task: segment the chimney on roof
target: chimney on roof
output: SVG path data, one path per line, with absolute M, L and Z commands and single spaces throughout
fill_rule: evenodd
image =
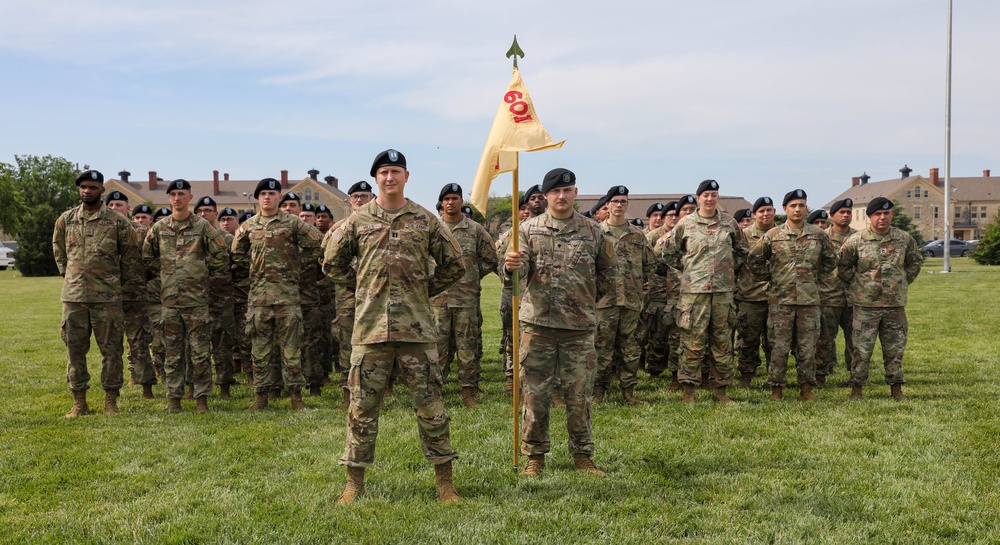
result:
M 288 171 L 286 170 L 281 170 L 281 184 L 282 188 L 287 188 L 288 184 Z
M 852 183 L 851 187 L 855 187 L 859 185 L 860 185 L 860 177 L 852 177 Z
M 230 179 L 230 175 L 229 173 L 225 173 L 223 174 L 224 178 L 224 181 L 229 181 Z
M 156 171 L 149 171 L 149 190 L 152 191 L 157 188 L 157 181 L 158 179 Z
M 988 169 L 985 169 L 983 172 L 983 177 L 985 178 L 989 178 L 990 176 L 990 172 L 992 172 Z
M 219 187 L 219 170 L 213 170 L 213 195 L 217 196 L 220 190 Z
M 904 164 L 904 167 L 900 169 L 900 171 L 902 175 L 901 179 L 904 179 L 909 177 L 912 170 L 908 166 Z
M 339 179 L 331 175 L 327 175 L 324 179 L 328 185 L 329 185 L 335 188 L 339 188 Z
M 865 171 L 861 177 L 859 177 L 861 185 L 867 184 L 870 178 L 871 178 Z
M 933 166 L 930 170 L 930 179 L 931 183 L 938 187 L 942 187 L 943 183 L 939 176 L 939 169 Z
M 123 183 L 128 183 L 129 181 L 128 179 L 131 173 L 125 170 L 118 172 L 120 179 Z
M 318 170 L 314 168 L 308 171 L 307 172 L 309 176 L 312 180 L 317 181 L 319 172 Z

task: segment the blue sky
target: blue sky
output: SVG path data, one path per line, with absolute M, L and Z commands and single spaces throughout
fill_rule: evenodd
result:
M 926 177 L 929 167 L 943 168 L 947 0 L 847 0 L 486 2 L 186 1 L 5 0 L 0 6 L 0 72 L 4 77 L 0 115 L 0 161 L 12 162 L 16 154 L 53 154 L 113 174 L 125 168 L 140 180 L 152 169 L 165 178 L 209 179 L 215 168 L 237 179 L 277 176 L 282 168 L 301 179 L 311 167 L 339 177 L 342 184 L 367 179 L 371 159 L 388 146 L 406 154 L 411 175 L 406 194 L 428 207 L 446 182 L 470 187 L 494 113 L 510 78 L 510 61 L 503 57 L 515 32 L 526 56 L 519 65 L 540 117 L 554 139 L 567 141 L 563 149 L 521 155 L 521 183 L 535 183 L 554 166 L 574 169 L 582 193 L 603 193 L 610 185 L 625 184 L 635 193 L 692 191 L 703 178 L 717 178 L 724 194 L 779 197 L 794 187 L 808 190 L 812 206 L 820 206 L 850 186 L 850 178 L 866 171 L 876 180 L 894 178 L 904 163 Z M 969 176 L 1000 167 L 1000 73 L 995 60 L 1000 49 L 1000 2 L 957 0 L 954 26 L 952 175 Z M 496 180 L 493 193 L 507 193 L 509 174 Z

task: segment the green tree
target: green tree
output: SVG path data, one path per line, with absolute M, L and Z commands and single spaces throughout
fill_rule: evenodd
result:
M 1000 265 L 1000 213 L 994 219 L 987 227 L 984 235 L 980 240 L 978 247 L 971 255 L 979 264 L 988 265 Z
M 923 247 L 926 243 L 921 234 L 918 228 L 914 223 L 911 217 L 905 213 L 905 209 L 894 201 L 894 209 L 895 213 L 891 225 L 907 232 L 913 237 L 916 242 L 918 247 Z
M 18 269 L 23 276 L 58 276 L 59 272 L 52 251 L 52 234 L 55 223 L 61 212 L 53 209 L 50 205 L 42 204 L 30 208 L 22 221 L 22 227 L 18 242 L 18 247 L 13 253 Z

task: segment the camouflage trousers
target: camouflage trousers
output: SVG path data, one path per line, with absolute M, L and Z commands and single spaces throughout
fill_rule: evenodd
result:
M 163 320 L 162 333 L 166 353 L 165 366 L 167 397 L 179 399 L 183 397 L 185 384 L 189 380 L 194 386 L 194 397 L 208 396 L 212 392 L 211 337 L 212 328 L 208 306 L 182 308 L 162 307 Z
M 673 304 L 664 302 L 650 302 L 643 312 L 642 319 L 640 323 L 645 329 L 641 334 L 646 340 L 646 370 L 653 376 L 661 374 L 666 370 L 676 371 L 678 362 L 677 348 L 679 339 L 679 331 L 675 326 Z
M 334 337 L 332 332 L 333 324 L 336 319 L 336 309 L 333 302 L 320 304 L 321 336 L 320 364 L 324 378 L 334 373 L 334 363 L 335 359 L 339 359 L 339 344 Z
M 637 374 L 640 362 L 640 348 L 636 332 L 641 312 L 616 306 L 597 310 L 597 328 L 595 340 L 597 359 L 597 369 L 594 384 L 609 388 L 612 374 L 617 369 L 621 388 L 634 387 L 638 382 Z
M 735 312 L 732 304 L 733 292 L 719 292 L 717 293 L 683 293 L 680 298 L 675 317 L 680 331 L 680 353 L 678 376 L 680 382 L 686 384 L 700 385 L 703 362 L 707 364 L 714 384 L 712 386 L 729 386 L 733 377 L 732 332 L 735 322 Z
M 442 381 L 446 381 L 450 371 L 452 353 L 454 353 L 458 362 L 458 382 L 461 387 L 475 387 L 479 384 L 481 372 L 481 362 L 477 357 L 479 331 L 476 308 L 432 307 L 437 327 L 437 350 L 439 355 L 438 368 Z
M 821 310 L 821 330 L 818 345 L 816 351 L 816 369 L 817 375 L 832 375 L 838 360 L 836 342 L 838 329 L 843 329 L 845 340 L 845 364 L 849 375 L 851 370 L 854 350 L 852 325 L 853 319 L 853 312 L 851 307 L 841 307 L 823 306 Z
M 521 452 L 526 455 L 537 455 L 549 452 L 551 443 L 549 429 L 552 391 L 555 386 L 561 386 L 566 407 L 569 452 L 592 455 L 594 451 L 591 412 L 591 397 L 597 366 L 594 331 L 578 331 L 550 328 L 521 322 L 521 340 L 519 348 L 521 383 L 523 402 L 522 408 L 523 428 L 521 438 Z
M 348 388 L 348 381 L 350 369 L 351 354 L 353 349 L 352 342 L 353 332 L 355 320 L 355 309 L 352 305 L 348 310 L 342 310 L 338 308 L 336 321 L 333 325 L 333 331 L 339 343 L 339 361 L 341 378 L 338 384 L 343 388 Z
M 738 364 L 737 369 L 741 375 L 755 375 L 761 364 L 761 348 L 764 352 L 764 361 L 771 362 L 772 348 L 768 340 L 768 301 L 738 301 L 735 350 L 738 357 Z
M 310 304 L 301 306 L 303 322 L 303 339 L 301 355 L 302 374 L 310 387 L 321 386 L 322 380 L 325 375 L 321 364 L 323 353 L 323 332 L 324 326 L 322 318 L 322 311 L 320 305 Z
M 128 342 L 128 368 L 132 382 L 136 384 L 149 385 L 156 384 L 157 380 L 154 371 L 150 350 L 153 335 L 152 327 L 147 309 L 147 303 L 143 301 L 123 301 L 122 306 L 124 317 L 124 323 L 125 335 Z
M 162 335 L 163 318 L 162 317 L 162 305 L 157 301 L 156 303 L 147 303 L 147 310 L 150 323 L 152 336 L 150 346 L 151 357 L 155 375 L 165 376 L 165 370 L 164 368 L 166 355 Z
M 68 354 L 67 379 L 69 390 L 74 391 L 89 389 L 90 376 L 87 365 L 87 354 L 91 346 L 90 339 L 93 334 L 102 355 L 101 383 L 104 390 L 119 390 L 123 383 L 123 354 L 124 320 L 121 303 L 86 303 L 64 302 L 60 335 L 67 348 Z
M 234 372 L 250 373 L 252 369 L 251 342 L 249 337 L 246 333 L 247 329 L 247 325 L 248 303 L 246 299 L 237 299 L 234 300 L 233 314 L 234 318 Z
M 854 359 L 848 386 L 864 386 L 868 384 L 870 362 L 873 354 L 876 338 L 881 342 L 886 384 L 905 384 L 902 368 L 902 361 L 907 343 L 908 331 L 908 323 L 904 307 L 857 307 L 853 308 L 853 329 Z
M 272 306 L 251 306 L 246 328 L 252 344 L 253 374 L 255 390 L 259 395 L 282 385 L 271 368 L 273 361 L 280 362 L 281 378 L 286 388 L 301 388 L 305 383 L 301 366 L 301 346 L 303 338 L 303 319 L 301 307 L 297 305 L 274 305 Z
M 499 350 L 499 354 L 503 357 L 502 362 L 504 375 L 509 378 L 513 377 L 513 359 L 512 355 L 513 345 L 512 329 L 513 331 L 512 314 L 512 303 L 501 302 L 499 310 L 502 324 L 502 335 Z
M 379 343 L 364 345 L 354 345 L 351 353 L 348 383 L 350 390 L 350 408 L 348 413 L 346 447 L 338 463 L 354 467 L 367 467 L 373 463 L 381 408 L 385 388 L 393 369 L 397 369 L 401 379 L 409 388 L 417 421 L 422 450 L 426 460 L 435 466 L 458 458 L 450 440 L 450 419 L 441 398 L 442 382 L 436 366 L 438 355 L 434 343 Z
M 769 363 L 767 385 L 785 387 L 787 383 L 787 372 L 789 353 L 794 349 L 798 384 L 816 385 L 816 346 L 818 342 L 820 331 L 821 308 L 817 305 L 792 305 L 770 304 L 769 309 L 769 324 L 768 339 L 771 346 L 771 357 Z
M 235 319 L 234 315 L 235 309 L 232 299 L 218 298 L 208 305 L 211 321 L 211 352 L 215 367 L 215 385 L 236 384 L 234 377 Z

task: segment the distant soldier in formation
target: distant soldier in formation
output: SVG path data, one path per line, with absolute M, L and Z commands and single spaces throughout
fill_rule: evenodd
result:
M 607 195 L 603 195 L 590 210 L 591 217 L 596 223 L 600 223 L 606 220 L 609 214 Z
M 322 338 L 319 356 L 322 373 L 322 384 L 326 385 L 331 383 L 330 375 L 335 371 L 335 364 L 339 370 L 339 353 L 340 347 L 338 339 L 333 333 L 336 317 L 335 293 L 336 289 L 332 280 L 322 273 L 318 286 L 320 311 L 322 326 L 321 334 Z M 331 231 L 334 223 L 333 213 L 328 206 L 320 204 L 314 209 L 315 221 L 315 226 L 320 232 L 321 240 L 325 240 L 325 236 Z M 321 251 L 325 249 L 321 242 Z M 341 384 L 341 391 L 346 391 Z
M 308 225 L 315 227 L 316 225 L 316 216 L 315 212 L 316 208 L 312 203 L 306 202 L 301 205 L 300 211 L 298 215 L 301 220 Z
M 576 177 L 571 171 L 557 167 L 546 174 L 541 189 L 548 203 L 548 211 L 524 222 L 520 231 L 519 252 L 513 252 L 510 244 L 500 271 L 503 279 L 510 283 L 513 271 L 519 271 L 524 295 L 519 317 L 521 326 L 520 359 L 524 425 L 521 440 L 521 452 L 529 457 L 521 474 L 525 476 L 537 476 L 543 471 L 550 446 L 549 419 L 554 382 L 560 379 L 565 400 L 569 451 L 573 456 L 575 470 L 604 475 L 592 460 L 594 448 L 590 406 L 597 361 L 595 342 L 596 304 L 612 286 L 616 263 L 614 250 L 597 225 L 574 212 L 574 202 L 577 196 Z
M 665 208 L 664 204 L 657 202 L 647 208 L 646 214 L 647 220 L 647 232 L 653 231 L 659 228 L 663 225 L 664 221 L 663 213 Z
M 848 383 L 852 386 L 851 399 L 861 399 L 863 387 L 868 383 L 870 363 L 876 339 L 881 341 L 886 383 L 890 385 L 892 398 L 898 401 L 906 401 L 901 387 L 905 382 L 901 368 L 908 335 L 908 325 L 905 308 L 908 298 L 908 287 L 920 273 L 923 259 L 915 240 L 906 232 L 890 225 L 894 215 L 893 202 L 883 197 L 877 197 L 870 202 L 866 209 L 869 225 L 849 237 L 842 246 L 838 266 L 838 275 L 847 288 L 849 302 L 853 307 L 853 322 L 855 355 Z
M 737 290 L 735 296 L 737 305 L 736 340 L 735 349 L 738 360 L 737 369 L 740 373 L 739 388 L 749 389 L 761 363 L 761 350 L 763 349 L 765 363 L 770 361 L 772 352 L 767 333 L 769 280 L 758 278 L 750 269 L 747 263 L 737 271 Z M 751 210 L 753 224 L 742 229 L 751 248 L 757 244 L 766 232 L 774 227 L 775 210 L 772 199 L 767 196 L 762 196 L 755 201 Z
M 235 299 L 233 281 L 233 265 L 230 252 L 234 236 L 221 228 L 218 222 L 217 202 L 208 195 L 198 200 L 194 212 L 223 236 L 223 245 L 225 250 L 227 266 L 225 272 L 211 277 L 209 286 L 211 294 L 209 301 L 209 311 L 212 323 L 211 333 L 212 358 L 215 365 L 215 383 L 220 389 L 220 399 L 226 400 L 231 398 L 230 387 L 237 382 L 234 377 L 235 368 L 234 355 L 236 339 Z
M 751 209 L 738 209 L 734 214 L 734 218 L 742 230 L 748 227 L 753 224 L 754 218 Z
M 247 300 L 249 288 L 249 277 L 240 277 L 235 273 L 235 262 L 232 278 L 233 310 L 234 323 L 233 330 L 234 339 L 233 350 L 233 374 L 244 373 L 247 377 L 247 383 L 252 385 L 252 363 L 250 339 L 246 332 L 247 314 L 248 305 Z M 225 207 L 219 214 L 218 223 L 222 230 L 233 237 L 226 237 L 228 251 L 231 257 L 233 239 L 240 225 L 238 212 L 230 207 Z
M 625 219 L 628 208 L 629 189 L 623 184 L 611 187 L 606 195 L 610 211 L 609 218 L 599 225 L 601 232 L 614 249 L 617 266 L 604 295 L 597 303 L 596 351 L 598 360 L 596 377 L 593 389 L 593 403 L 601 403 L 610 385 L 613 371 L 617 371 L 622 394 L 626 403 L 633 406 L 639 403 L 634 391 L 637 384 L 641 350 L 636 332 L 645 298 L 646 283 L 652 278 L 656 264 L 652 252 L 652 248 L 646 239 L 641 228 L 629 224 Z
M 430 300 L 463 277 L 465 273 L 458 242 L 432 213 L 405 197 L 404 190 L 409 177 L 404 154 L 389 148 L 375 157 L 370 172 L 379 187 L 378 197 L 347 218 L 331 233 L 325 252 L 323 270 L 338 284 L 355 291 L 356 314 L 349 381 L 351 391 L 346 447 L 339 464 L 348 466 L 348 484 L 338 503 L 347 504 L 364 492 L 364 469 L 373 463 L 383 393 L 394 367 L 411 392 L 425 460 L 434 465 L 439 499 L 444 503 L 460 500 L 452 481 L 452 461 L 458 457 L 450 442 L 449 417 L 441 398 L 441 378 L 437 368 L 436 330 Z M 431 273 L 427 267 L 432 258 L 436 265 Z
M 829 221 L 829 216 L 825 209 L 817 209 L 808 214 L 806 223 L 813 225 L 823 230 L 827 229 Z
M 458 379 L 462 392 L 462 403 L 469 408 L 477 407 L 476 397 L 481 379 L 481 360 L 476 356 L 481 332 L 479 325 L 480 291 L 481 278 L 497 271 L 497 256 L 494 250 L 492 238 L 483 227 L 462 213 L 462 189 L 459 184 L 451 183 L 444 186 L 440 191 L 439 202 L 443 207 L 442 221 L 461 247 L 461 257 L 466 274 L 457 282 L 430 300 L 438 329 L 437 333 L 438 365 L 442 380 L 446 380 L 449 373 L 451 346 L 458 361 Z
M 89 414 L 86 396 L 90 378 L 86 357 L 90 347 L 90 337 L 93 332 L 102 356 L 101 384 L 105 392 L 105 414 L 119 414 L 117 402 L 124 379 L 122 358 L 124 331 L 122 304 L 122 285 L 142 273 L 139 266 L 137 234 L 124 216 L 106 207 L 100 200 L 105 188 L 103 175 L 94 169 L 79 173 L 76 181 L 82 204 L 61 214 L 55 224 L 52 241 L 54 258 L 64 280 L 61 295 L 63 306 L 61 336 L 68 351 L 67 382 L 75 402 L 66 417 L 73 418 Z
M 757 277 L 769 281 L 768 316 L 768 339 L 771 349 L 767 382 L 771 389 L 771 401 L 781 400 L 787 383 L 788 354 L 794 349 L 798 384 L 800 389 L 799 398 L 804 401 L 816 400 L 811 388 L 815 385 L 816 365 L 815 354 L 820 332 L 820 300 L 819 285 L 822 278 L 835 270 L 837 256 L 828 236 L 819 227 L 806 223 L 808 206 L 805 190 L 797 189 L 786 194 L 781 204 L 788 219 L 782 225 L 770 229 L 752 248 L 749 261 L 750 268 Z
M 641 320 L 642 336 L 645 340 L 645 369 L 651 378 L 657 378 L 668 369 L 672 374 L 671 390 L 676 391 L 680 386 L 677 382 L 677 347 L 679 339 L 674 319 L 674 309 L 679 295 L 676 270 L 669 267 L 661 260 L 656 260 L 654 273 L 648 280 L 647 299 Z M 660 216 L 662 220 L 660 226 L 646 233 L 646 241 L 652 247 L 673 228 L 677 221 L 678 201 L 672 201 L 664 205 Z
M 837 361 L 837 353 L 836 340 L 838 329 L 843 331 L 845 340 L 844 359 L 849 376 L 853 365 L 854 350 L 853 339 L 853 311 L 848 302 L 846 287 L 840 279 L 838 273 L 835 271 L 823 279 L 820 288 L 822 310 L 820 339 L 817 348 L 817 383 L 819 387 L 825 386 L 828 376 L 833 374 Z M 850 227 L 853 210 L 853 201 L 849 198 L 834 202 L 829 211 L 830 224 L 826 231 L 839 255 L 842 244 L 857 231 Z

